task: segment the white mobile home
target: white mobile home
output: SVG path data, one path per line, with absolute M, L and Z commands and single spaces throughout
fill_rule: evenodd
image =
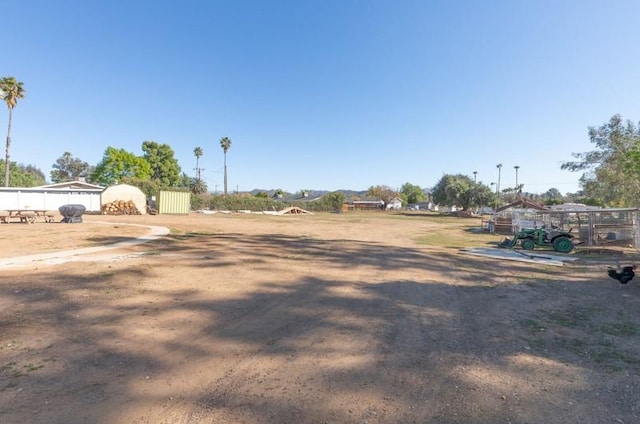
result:
M 14 187 L 0 187 L 0 210 L 32 209 L 37 210 L 58 210 L 59 207 L 68 204 L 79 204 L 84 206 L 87 212 L 100 212 L 101 208 L 101 194 L 105 187 L 77 181 L 68 182 L 28 188 Z

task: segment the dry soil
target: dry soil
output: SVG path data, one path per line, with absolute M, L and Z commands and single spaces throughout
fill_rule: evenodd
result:
M 19 267 L 0 267 L 0 423 L 96 423 L 101 424 L 194 423 L 640 423 L 640 287 L 637 279 L 624 286 L 606 276 L 605 265 L 638 260 L 635 251 L 621 256 L 586 255 L 563 268 L 461 255 L 456 240 L 485 245 L 487 239 L 465 230 L 479 224 L 472 220 L 446 219 L 423 214 L 318 214 L 306 216 L 225 215 L 86 217 L 82 224 L 0 224 L 0 258 L 108 244 L 143 235 L 147 230 L 126 223 L 166 226 L 171 233 L 155 241 L 50 265 L 35 261 Z

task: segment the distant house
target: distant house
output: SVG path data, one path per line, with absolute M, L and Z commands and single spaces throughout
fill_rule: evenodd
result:
M 419 210 L 433 210 L 435 206 L 432 201 L 429 201 L 425 202 L 420 202 L 415 205 L 418 206 Z
M 462 208 L 454 205 L 450 206 L 445 206 L 433 205 L 432 210 L 437 212 L 452 213 L 457 211 Z
M 388 201 L 385 206 L 386 211 L 387 210 L 400 210 L 402 207 L 402 201 L 400 198 L 396 197 Z

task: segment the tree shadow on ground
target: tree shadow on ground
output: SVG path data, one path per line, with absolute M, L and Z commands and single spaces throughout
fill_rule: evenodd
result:
M 99 264 L 81 271 L 65 272 L 64 267 L 25 273 L 17 279 L 0 276 L 0 313 L 1 369 L 0 403 L 10 420 L 30 410 L 32 422 L 77 422 L 116 423 L 131 419 L 122 403 L 151 405 L 143 422 L 488 422 L 604 422 L 614 417 L 628 423 L 640 412 L 640 404 L 633 389 L 638 387 L 640 299 L 637 286 L 621 287 L 571 266 L 561 269 L 522 263 L 506 263 L 443 252 L 337 238 L 318 239 L 281 235 L 201 234 L 189 238 L 168 237 L 144 247 L 159 254 L 122 264 Z M 617 403 L 597 397 L 597 391 L 617 391 Z M 202 368 L 209 371 L 205 379 L 197 375 Z M 38 336 L 24 337 L 23 328 Z M 565 400 L 589 400 L 568 405 Z

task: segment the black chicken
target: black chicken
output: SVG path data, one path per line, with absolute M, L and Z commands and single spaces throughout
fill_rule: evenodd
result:
M 634 278 L 635 274 L 634 270 L 636 269 L 636 265 L 632 265 L 630 266 L 624 266 L 620 272 L 613 268 L 608 267 L 608 275 L 612 278 L 618 280 L 622 284 L 626 284 Z

